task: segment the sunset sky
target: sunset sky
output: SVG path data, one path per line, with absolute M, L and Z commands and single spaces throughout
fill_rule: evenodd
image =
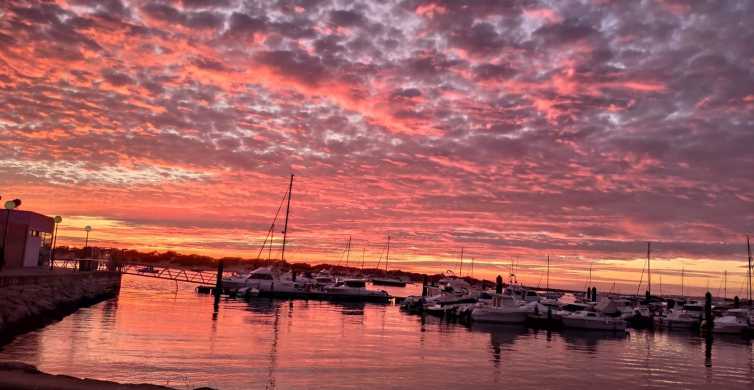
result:
M 541 284 L 546 255 L 552 258 L 551 286 L 582 288 L 591 263 L 597 288 L 635 291 L 646 254 L 646 241 L 653 241 L 653 285 L 662 274 L 665 292 L 679 292 L 680 270 L 686 268 L 687 284 L 718 290 L 723 270 L 728 270 L 728 295 L 739 294 L 746 272 L 746 234 L 754 232 L 754 1 L 473 1 L 279 1 L 61 1 L 53 2 L 2 1 L 0 14 L 0 196 L 23 199 L 23 209 L 64 216 L 59 244 L 83 246 L 83 226 L 92 225 L 92 245 L 254 258 L 286 190 L 291 172 L 295 175 L 287 257 L 291 261 L 341 262 L 348 235 L 354 236 L 351 259 L 360 264 L 363 250 L 368 266 L 381 257 L 387 234 L 391 235 L 391 268 L 437 273 L 458 267 L 459 251 L 464 247 L 464 275 L 474 258 L 475 276 L 494 277 L 516 263 L 524 283 Z

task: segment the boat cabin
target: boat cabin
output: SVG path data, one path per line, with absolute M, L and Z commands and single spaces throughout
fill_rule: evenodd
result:
M 253 280 L 274 280 L 274 277 L 271 270 L 268 268 L 258 268 L 250 273 L 248 279 Z

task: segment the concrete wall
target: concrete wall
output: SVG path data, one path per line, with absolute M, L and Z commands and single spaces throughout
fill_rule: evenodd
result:
M 121 274 L 116 272 L 50 272 L 30 275 L 0 275 L 0 344 L 16 335 L 59 319 L 73 312 L 82 306 L 92 304 L 105 299 L 116 296 L 120 286 Z

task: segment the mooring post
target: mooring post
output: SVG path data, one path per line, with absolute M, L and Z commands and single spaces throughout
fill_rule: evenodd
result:
M 219 260 L 218 262 L 218 266 L 216 280 L 216 285 L 213 293 L 215 294 L 215 303 L 217 304 L 222 293 L 222 278 L 224 266 L 224 264 L 223 260 Z

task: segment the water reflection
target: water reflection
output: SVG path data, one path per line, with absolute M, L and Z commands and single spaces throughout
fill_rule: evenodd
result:
M 518 338 L 528 334 L 528 330 L 522 326 L 510 325 L 475 324 L 470 327 L 471 331 L 489 333 L 490 350 L 492 355 L 491 360 L 495 368 L 499 368 L 500 363 L 503 359 L 503 351 L 509 352 L 513 350 L 513 346 Z
M 628 333 L 624 332 L 600 331 L 573 329 L 566 329 L 560 332 L 560 335 L 566 344 L 566 348 L 574 351 L 585 352 L 589 354 L 595 354 L 599 352 L 598 348 L 600 343 L 610 340 L 614 341 L 618 340 L 619 341 L 628 337 Z
M 0 359 L 25 361 L 49 372 L 128 382 L 145 382 L 183 388 L 208 386 L 225 390 L 276 388 L 501 388 L 530 389 L 556 387 L 563 389 L 646 387 L 702 388 L 710 383 L 726 389 L 750 389 L 754 363 L 751 343 L 737 338 L 714 337 L 714 341 L 693 334 L 638 331 L 628 337 L 613 333 L 566 330 L 553 332 L 516 327 L 478 324 L 467 327 L 430 317 L 406 315 L 393 305 L 384 305 L 262 299 L 223 299 L 218 303 L 217 321 L 212 321 L 213 297 L 195 294 L 190 285 L 176 293 L 174 285 L 126 278 L 119 298 L 84 309 L 40 331 L 22 335 L 0 352 Z

